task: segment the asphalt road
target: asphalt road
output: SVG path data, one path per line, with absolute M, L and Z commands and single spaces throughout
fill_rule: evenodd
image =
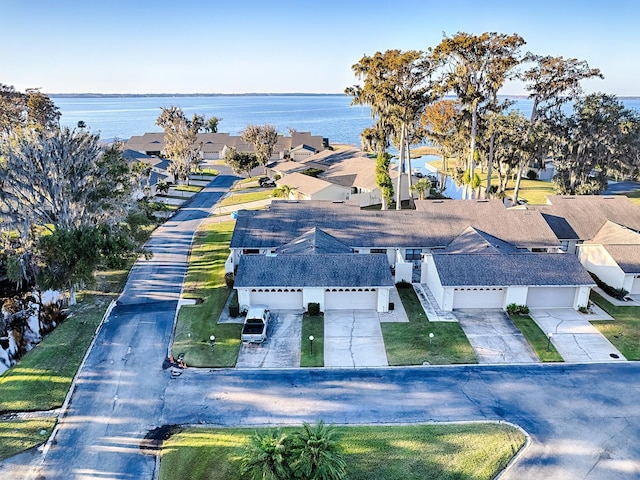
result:
M 338 424 L 361 424 L 488 420 L 508 421 L 522 426 L 531 436 L 531 444 L 503 479 L 637 479 L 640 474 L 640 364 L 631 362 L 622 364 L 485 366 L 345 369 L 223 370 L 216 371 L 189 369 L 173 380 L 161 366 L 167 350 L 192 235 L 212 206 L 234 179 L 223 175 L 155 234 L 148 247 L 155 252 L 154 259 L 136 264 L 118 304 L 101 330 L 83 368 L 67 414 L 38 474 L 40 478 L 74 480 L 101 479 L 153 479 L 157 456 L 140 451 L 146 432 L 163 424 L 260 425 L 297 424 L 319 418 Z
M 46 479 L 151 479 L 155 468 L 156 456 L 142 455 L 139 446 L 146 433 L 156 426 L 164 405 L 164 393 L 171 379 L 162 366 L 172 332 L 176 309 L 183 282 L 193 234 L 216 201 L 225 193 L 236 178 L 230 175 L 220 175 L 167 223 L 155 231 L 146 247 L 155 254 L 152 259 L 138 261 L 130 273 L 126 286 L 115 307 L 101 329 L 94 345 L 80 374 L 68 411 L 62 422 L 54 443 L 49 450 L 39 474 Z

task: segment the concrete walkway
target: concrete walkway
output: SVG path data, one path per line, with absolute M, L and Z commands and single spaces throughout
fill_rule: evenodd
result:
M 455 314 L 476 355 L 479 363 L 488 364 L 535 363 L 540 361 L 522 334 L 502 310 L 486 309 L 478 309 L 468 310 L 455 310 Z
M 329 310 L 324 313 L 324 367 L 361 367 L 388 366 L 387 358 L 378 315 L 374 310 Z
M 412 284 L 429 321 L 434 322 L 457 322 L 458 320 L 456 316 L 451 312 L 444 311 L 440 309 L 435 298 L 426 284 L 414 283 Z
M 529 314 L 545 333 L 552 333 L 551 341 L 565 362 L 600 362 L 623 361 L 627 359 L 589 322 L 595 315 L 586 316 L 572 309 L 532 309 Z

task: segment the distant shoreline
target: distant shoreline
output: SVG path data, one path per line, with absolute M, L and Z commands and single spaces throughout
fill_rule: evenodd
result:
M 299 96 L 313 97 L 342 96 L 348 96 L 343 93 L 303 93 L 298 93 L 57 93 L 47 94 L 52 98 L 133 98 L 138 97 L 142 98 L 165 97 L 246 97 L 250 96 L 257 97 L 271 97 L 284 96 L 288 97 Z M 527 99 L 529 95 L 523 94 L 518 95 L 498 95 L 499 98 L 504 98 Z M 620 100 L 639 100 L 640 96 L 615 96 Z

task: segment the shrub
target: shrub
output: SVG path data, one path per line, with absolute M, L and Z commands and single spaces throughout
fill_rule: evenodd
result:
M 609 285 L 601 280 L 596 274 L 589 272 L 592 277 L 596 283 L 604 292 L 610 296 L 620 300 L 624 300 L 624 299 L 629 292 L 623 288 L 616 288 Z
M 232 289 L 234 286 L 234 273 L 232 272 L 229 272 L 225 273 L 225 281 L 227 288 Z
M 412 288 L 412 284 L 411 283 L 404 280 L 402 280 L 396 283 L 396 287 L 399 288 L 403 289 Z
M 588 307 L 584 305 L 580 305 L 578 308 L 578 311 L 581 313 L 585 314 L 589 312 Z
M 510 303 L 512 304 L 507 305 L 506 310 L 508 315 L 524 315 L 529 314 L 529 307 L 526 305 L 519 305 L 515 303 Z
M 316 302 L 310 302 L 309 301 L 307 310 L 309 315 L 313 315 L 313 316 L 321 314 L 320 313 L 320 304 Z
M 238 317 L 240 314 L 240 309 L 237 294 L 234 290 L 231 300 L 229 304 L 229 315 L 232 317 Z
M 536 180 L 538 177 L 537 173 L 533 170 L 529 170 L 526 175 L 527 179 L 532 180 Z

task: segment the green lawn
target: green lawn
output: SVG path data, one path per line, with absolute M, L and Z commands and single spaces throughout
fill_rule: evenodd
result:
M 44 418 L 33 418 L 26 420 L 22 420 L 0 421 L 0 460 L 8 458 L 21 452 L 44 443 L 49 437 L 56 423 L 56 418 L 48 417 Z
M 336 427 L 347 466 L 347 475 L 350 480 L 487 480 L 495 477 L 524 444 L 524 435 L 516 429 L 506 425 L 473 423 L 452 425 L 423 425 L 392 427 Z M 240 461 L 244 446 L 255 429 L 210 429 L 188 429 L 176 434 L 163 443 L 159 480 L 171 480 L 179 478 L 188 478 L 192 480 L 240 479 Z
M 184 352 L 187 365 L 202 367 L 231 367 L 235 365 L 240 345 L 241 324 L 216 324 L 229 294 L 224 281 L 224 264 L 229 254 L 228 248 L 235 222 L 224 222 L 220 223 L 210 222 L 201 228 L 194 240 L 184 291 L 184 298 L 196 298 L 204 301 L 200 304 L 184 306 L 180 309 L 172 352 L 174 356 Z M 209 338 L 212 334 L 216 337 L 216 345 L 212 348 L 209 343 Z
M 610 315 L 616 319 L 613 321 L 595 321 L 591 322 L 627 359 L 636 361 L 640 360 L 640 307 L 628 306 L 617 307 L 613 305 L 596 292 L 592 291 L 590 299 L 601 307 Z
M 195 175 L 213 176 L 217 176 L 219 175 L 219 171 L 215 169 L 209 168 L 203 168 Z
M 255 201 L 264 200 L 272 198 L 272 190 L 268 190 L 264 191 L 243 193 L 234 193 L 222 199 L 219 203 L 220 206 L 225 206 L 236 205 Z
M 520 330 L 538 357 L 543 362 L 561 362 L 564 360 L 552 344 L 548 342 L 548 339 L 546 335 L 529 315 L 512 315 L 510 317 L 515 326 Z M 547 346 L 549 347 L 547 351 Z
M 476 357 L 468 340 L 459 324 L 455 322 L 429 322 L 413 288 L 397 288 L 409 319 L 409 323 L 381 323 L 382 331 L 388 359 L 390 365 L 419 365 L 426 361 L 432 364 L 462 364 L 477 363 Z M 429 332 L 434 334 L 430 345 Z
M 178 185 L 174 187 L 173 186 L 174 190 L 179 191 L 183 191 L 196 193 L 201 191 L 204 187 L 195 185 L 191 185 L 181 184 L 183 185 Z
M 300 367 L 324 367 L 324 319 L 323 315 L 311 316 L 304 314 L 302 322 L 301 356 Z M 311 343 L 309 339 L 310 334 L 314 336 L 313 345 L 313 352 L 311 352 Z

